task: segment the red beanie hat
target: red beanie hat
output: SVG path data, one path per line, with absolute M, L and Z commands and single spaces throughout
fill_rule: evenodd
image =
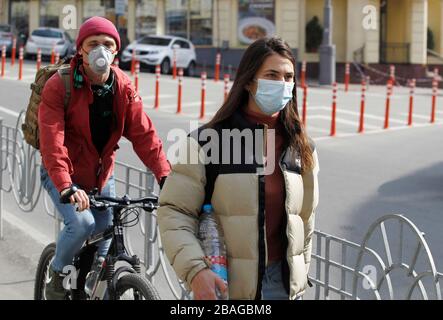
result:
M 105 34 L 110 36 L 115 39 L 117 46 L 117 50 L 121 49 L 120 48 L 120 37 L 118 32 L 114 24 L 109 20 L 105 18 L 97 16 L 94 16 L 85 21 L 80 27 L 80 28 L 76 43 L 77 50 L 80 48 L 84 40 L 88 37 L 94 35 Z

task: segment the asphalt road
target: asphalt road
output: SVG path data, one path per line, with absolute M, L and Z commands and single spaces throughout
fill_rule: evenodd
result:
M 364 134 L 357 134 L 360 105 L 360 86 L 351 86 L 350 92 L 346 93 L 339 87 L 337 103 L 337 137 L 329 138 L 332 88 L 321 88 L 312 86 L 308 93 L 307 130 L 317 143 L 320 165 L 320 202 L 317 212 L 316 229 L 360 244 L 370 225 L 378 218 L 387 214 L 400 213 L 412 220 L 425 235 L 439 271 L 443 271 L 443 254 L 441 250 L 443 222 L 443 136 L 442 132 L 443 104 L 439 96 L 437 107 L 437 123 L 429 124 L 431 105 L 431 89 L 417 89 L 414 111 L 414 126 L 406 127 L 409 96 L 407 88 L 396 87 L 391 102 L 391 129 L 383 130 L 386 91 L 385 87 L 371 86 L 367 94 L 366 107 L 366 130 Z M 32 298 L 31 285 L 33 274 L 32 266 L 41 249 L 30 246 L 32 253 L 25 253 L 24 257 L 35 257 L 21 262 L 23 270 L 15 267 L 14 253 L 27 243 L 38 243 L 49 241 L 54 237 L 54 225 L 51 218 L 44 214 L 41 205 L 33 212 L 23 213 L 16 205 L 11 195 L 5 194 L 4 208 L 11 213 L 12 218 L 5 224 L 6 239 L 0 242 L 0 269 L 20 272 L 21 276 L 17 279 L 12 277 L 0 278 L 0 298 L 27 299 Z M 140 80 L 141 92 L 147 113 L 153 121 L 167 149 L 174 141 L 167 140 L 171 129 L 180 128 L 189 131 L 191 121 L 197 121 L 200 107 L 200 79 L 184 79 L 183 114 L 175 115 L 177 82 L 169 76 L 162 76 L 160 92 L 160 110 L 153 110 L 155 75 L 142 73 Z M 0 114 L 6 124 L 14 126 L 19 112 L 26 107 L 30 92 L 29 85 L 32 81 L 35 67 L 33 62 L 26 62 L 23 82 L 17 81 L 17 69 L 7 68 L 6 79 L 0 79 Z M 206 121 L 215 113 L 223 99 L 223 84 L 208 80 Z M 117 160 L 142 168 L 142 164 L 131 150 L 131 143 L 123 139 Z M 12 241 L 12 236 L 23 233 L 14 231 L 21 220 L 32 228 L 32 235 L 40 235 L 40 242 L 30 240 Z M 392 244 L 399 238 L 398 230 L 393 227 L 386 229 Z M 159 279 L 158 283 L 164 298 L 171 298 L 163 279 Z M 136 250 L 141 251 L 139 230 L 133 230 Z M 383 242 L 379 240 L 374 243 L 375 249 L 383 251 Z M 414 246 L 408 243 L 404 250 L 412 251 Z M 26 227 L 20 231 L 26 232 Z

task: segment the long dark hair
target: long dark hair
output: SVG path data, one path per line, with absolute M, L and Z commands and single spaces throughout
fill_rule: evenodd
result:
M 280 38 L 276 37 L 258 39 L 248 47 L 241 60 L 234 83 L 227 99 L 211 120 L 205 127 L 213 127 L 217 124 L 229 118 L 237 109 L 246 107 L 248 103 L 249 93 L 246 88 L 253 80 L 256 74 L 268 56 L 278 54 L 290 60 L 296 70 L 296 65 L 295 58 L 288 44 Z M 296 75 L 294 73 L 294 81 L 293 98 L 280 113 L 280 120 L 283 125 L 286 137 L 287 145 L 300 153 L 302 162 L 302 172 L 314 168 L 314 162 L 311 149 L 308 138 L 299 116 L 297 104 Z

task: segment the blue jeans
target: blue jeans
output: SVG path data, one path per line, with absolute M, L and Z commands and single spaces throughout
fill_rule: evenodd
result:
M 281 262 L 279 261 L 268 264 L 266 268 L 264 276 L 262 282 L 262 300 L 288 300 L 289 296 L 284 287 L 282 277 L 282 273 L 281 268 L 282 270 Z M 297 300 L 301 300 L 301 297 L 295 299 Z
M 64 204 L 60 203 L 60 194 L 51 180 L 46 169 L 41 165 L 41 180 L 43 188 L 47 191 L 64 223 L 65 226 L 59 234 L 57 242 L 56 251 L 52 266 L 53 270 L 57 272 L 62 272 L 64 267 L 68 265 L 72 265 L 74 256 L 78 253 L 86 240 L 92 235 L 105 231 L 112 223 L 113 216 L 111 208 L 104 211 L 99 211 L 93 208 L 85 210 L 81 212 L 76 211 L 76 207 L 71 204 Z M 113 176 L 111 176 L 100 195 L 115 197 L 115 181 Z M 102 256 L 106 256 L 111 243 L 111 239 L 99 242 L 98 249 L 98 255 Z

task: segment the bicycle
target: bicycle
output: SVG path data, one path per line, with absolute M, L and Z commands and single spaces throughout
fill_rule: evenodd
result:
M 123 233 L 124 227 L 133 227 L 139 222 L 139 208 L 147 212 L 152 212 L 158 208 L 158 197 L 147 197 L 131 200 L 127 194 L 123 198 L 96 196 L 98 190 L 96 189 L 89 193 L 90 207 L 102 210 L 113 208 L 113 225 L 103 232 L 90 237 L 73 259 L 74 270 L 76 277 L 76 286 L 72 286 L 73 277 L 65 295 L 65 300 L 118 300 L 122 299 L 139 300 L 159 300 L 160 296 L 150 281 L 141 275 L 140 259 L 135 255 L 131 257 L 125 247 Z M 45 293 L 45 288 L 48 281 L 49 268 L 55 254 L 56 244 L 51 242 L 43 251 L 40 257 L 36 273 L 36 279 L 34 291 L 34 300 L 46 300 Z M 93 282 L 90 290 L 85 290 L 85 284 L 92 265 L 95 260 L 94 256 L 97 249 L 96 243 L 107 239 L 112 239 L 109 251 L 102 265 L 96 281 Z M 69 203 L 69 197 L 78 190 L 74 185 L 67 193 L 60 198 L 61 203 Z M 115 269 L 115 265 L 119 262 L 125 262 L 126 264 Z M 136 216 L 131 220 L 126 220 L 132 215 Z

